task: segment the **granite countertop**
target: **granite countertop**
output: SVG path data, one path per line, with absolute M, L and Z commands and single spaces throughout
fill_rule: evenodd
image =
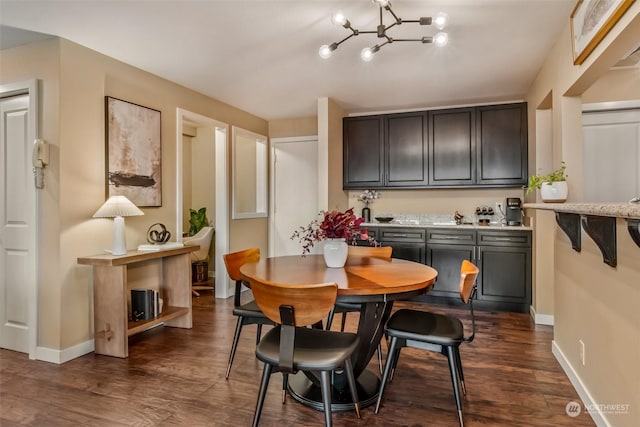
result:
M 533 209 L 550 210 L 558 212 L 574 213 L 579 214 L 601 216 L 626 218 L 635 219 L 640 219 L 640 203 L 574 203 L 566 202 L 564 203 L 526 203 L 522 206 L 526 209 Z
M 514 231 L 528 231 L 533 229 L 529 226 L 511 226 L 503 225 L 497 222 L 493 222 L 489 225 L 480 225 L 476 223 L 464 223 L 460 225 L 456 225 L 454 221 L 448 222 L 428 222 L 396 221 L 395 220 L 388 223 L 373 222 L 363 223 L 362 226 L 369 227 L 380 227 L 425 228 L 438 228 L 461 229 L 495 230 Z

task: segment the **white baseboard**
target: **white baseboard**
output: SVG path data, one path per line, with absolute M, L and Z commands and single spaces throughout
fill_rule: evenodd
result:
M 530 314 L 536 324 L 553 326 L 554 324 L 554 316 L 552 315 L 544 314 L 540 314 L 536 313 L 534 306 L 530 306 Z
M 79 357 L 94 351 L 94 340 L 89 340 L 63 350 L 56 350 L 43 347 L 36 347 L 36 360 L 39 360 L 57 364 L 61 364 Z
M 585 411 L 585 407 L 591 408 L 588 412 L 595 423 L 598 427 L 611 427 L 611 425 L 606 419 L 600 410 L 598 405 L 593 398 L 583 383 L 562 351 L 554 340 L 552 343 L 552 352 L 564 371 L 585 406 L 581 409 Z

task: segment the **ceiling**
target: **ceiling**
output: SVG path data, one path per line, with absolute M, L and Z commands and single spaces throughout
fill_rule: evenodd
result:
M 402 19 L 409 20 L 444 12 L 450 16 L 449 43 L 446 47 L 410 42 L 385 45 L 370 63 L 362 61 L 359 55 L 361 49 L 379 42 L 374 34 L 362 34 L 345 42 L 326 60 L 318 56 L 320 45 L 339 41 L 349 34 L 349 30 L 331 23 L 331 13 L 341 9 L 356 29 L 373 31 L 379 20 L 378 7 L 369 0 L 260 0 L 68 1 L 50 0 L 44 1 L 0 0 L 0 46 L 4 49 L 42 36 L 31 32 L 59 36 L 269 120 L 317 115 L 317 98 L 330 97 L 349 113 L 389 111 L 522 100 L 551 48 L 568 22 L 576 0 L 396 0 L 392 2 L 394 12 Z M 412 38 L 436 34 L 435 28 L 406 23 L 389 30 L 389 36 L 397 38 Z M 384 23 L 391 24 L 390 15 L 384 14 Z

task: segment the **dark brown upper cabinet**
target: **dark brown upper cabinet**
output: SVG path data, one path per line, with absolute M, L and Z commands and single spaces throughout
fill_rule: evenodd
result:
M 477 115 L 476 138 L 478 143 L 476 153 L 478 166 L 476 183 L 485 186 L 505 186 L 509 185 L 518 186 L 525 185 L 528 177 L 527 162 L 527 112 L 526 103 L 519 103 L 493 106 L 477 107 Z
M 466 186 L 475 184 L 476 170 L 475 153 L 476 147 L 475 108 L 458 108 L 429 112 L 431 133 L 430 138 L 429 166 L 431 171 L 429 184 L 433 186 Z
M 365 117 L 352 117 L 343 119 L 343 188 L 382 188 L 384 183 L 384 165 L 383 158 L 384 154 L 383 139 L 383 116 L 367 116 Z
M 517 187 L 527 184 L 527 103 L 510 104 L 423 111 L 417 112 L 344 118 L 344 189 L 383 188 L 422 188 Z
M 402 188 L 417 187 L 424 187 L 428 185 L 428 130 L 427 113 L 419 112 L 388 115 L 384 115 L 385 139 L 384 146 L 386 171 L 385 176 L 385 186 Z

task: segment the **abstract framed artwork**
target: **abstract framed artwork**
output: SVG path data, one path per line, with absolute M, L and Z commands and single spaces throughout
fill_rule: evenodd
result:
M 106 145 L 106 197 L 117 195 L 124 195 L 137 206 L 144 207 L 157 207 L 162 206 L 161 139 L 161 112 L 156 110 L 111 97 L 106 96 L 105 101 Z
M 595 48 L 618 21 L 635 0 L 578 0 L 570 16 L 572 43 L 573 50 L 574 64 L 578 65 L 582 64 Z

